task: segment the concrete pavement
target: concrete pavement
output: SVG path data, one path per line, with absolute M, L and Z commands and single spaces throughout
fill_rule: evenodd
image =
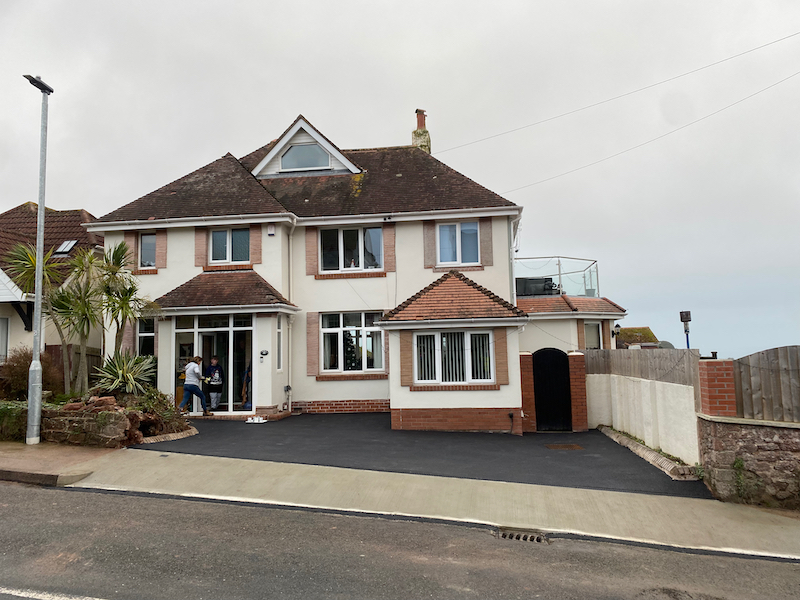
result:
M 421 475 L 129 449 L 114 452 L 58 446 L 37 451 L 51 460 L 50 473 L 92 473 L 69 486 L 76 488 L 123 491 L 365 513 L 435 519 L 579 535 L 700 550 L 707 550 L 800 560 L 800 519 L 746 506 L 722 503 L 712 500 Z M 0 468 L 6 469 L 11 451 L 0 443 Z M 67 452 L 71 458 L 60 464 L 54 450 Z

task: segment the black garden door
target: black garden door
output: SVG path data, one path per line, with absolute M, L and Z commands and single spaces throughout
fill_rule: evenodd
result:
M 552 348 L 547 348 L 536 351 L 533 355 L 534 390 L 536 414 L 536 431 L 572 431 L 571 412 L 571 402 L 568 359 L 566 353 L 560 350 Z

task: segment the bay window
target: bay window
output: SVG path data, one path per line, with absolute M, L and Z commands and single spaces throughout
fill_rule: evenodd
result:
M 443 331 L 439 332 L 419 332 L 414 335 L 414 353 L 415 381 L 419 383 L 484 383 L 493 381 L 492 332 L 488 331 L 467 332 L 463 331 Z
M 442 265 L 453 264 L 476 264 L 480 263 L 479 248 L 479 226 L 477 221 L 470 222 L 444 223 L 438 225 L 437 232 L 438 264 Z
M 210 263 L 247 263 L 250 259 L 250 232 L 249 228 L 242 228 L 240 229 L 223 229 L 211 231 L 210 258 Z
M 365 227 L 359 228 L 325 229 L 320 231 L 321 264 L 323 271 L 340 271 L 374 269 L 381 269 L 383 265 L 383 256 L 382 227 Z
M 344 372 L 383 371 L 384 367 L 383 333 L 377 326 L 377 322 L 384 314 L 380 312 L 346 312 L 342 313 L 325 313 L 321 314 L 322 372 Z

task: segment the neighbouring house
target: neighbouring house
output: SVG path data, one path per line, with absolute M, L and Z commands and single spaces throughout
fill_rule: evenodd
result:
M 674 347 L 671 343 L 659 340 L 649 327 L 626 327 L 620 329 L 617 339 L 617 347 L 624 349 L 654 349 L 663 348 L 670 349 Z
M 4 361 L 9 350 L 18 347 L 31 347 L 33 343 L 33 312 L 34 295 L 23 293 L 7 272 L 8 267 L 7 254 L 17 243 L 36 245 L 38 207 L 36 203 L 28 202 L 0 214 L 0 362 Z M 103 244 L 102 236 L 87 230 L 83 225 L 96 219 L 85 210 L 57 210 L 45 208 L 44 251 L 53 250 L 53 259 L 57 262 L 64 262 L 72 258 L 79 249 L 99 250 Z M 52 353 L 60 360 L 61 345 L 56 331 L 46 318 L 44 333 L 42 337 L 42 349 Z M 102 336 L 98 329 L 89 339 L 92 354 L 99 361 Z

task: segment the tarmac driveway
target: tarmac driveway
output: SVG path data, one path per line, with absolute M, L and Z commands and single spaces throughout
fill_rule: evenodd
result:
M 180 440 L 136 446 L 140 449 L 224 457 L 485 480 L 699 498 L 712 498 L 702 482 L 676 481 L 596 430 L 583 433 L 544 433 L 515 436 L 507 434 L 402 431 L 391 431 L 389 414 L 369 414 L 295 415 L 281 421 L 262 424 L 248 424 L 241 421 L 192 421 L 201 434 Z M 557 448 L 564 444 L 577 445 L 579 449 Z

